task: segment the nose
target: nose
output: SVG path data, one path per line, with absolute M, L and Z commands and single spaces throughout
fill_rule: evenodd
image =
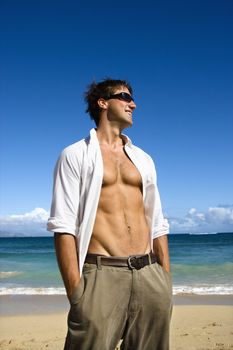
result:
M 134 101 L 131 101 L 129 105 L 132 110 L 134 110 L 136 107 L 136 105 Z

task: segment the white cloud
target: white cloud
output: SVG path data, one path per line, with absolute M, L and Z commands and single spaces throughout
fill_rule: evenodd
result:
M 49 216 L 49 212 L 42 208 L 36 208 L 30 212 L 18 215 L 0 216 L 0 232 L 2 236 L 22 235 L 23 236 L 47 235 L 49 234 L 46 230 L 46 223 Z
M 168 217 L 170 225 L 170 231 L 173 233 L 200 233 L 223 232 L 233 231 L 233 206 L 228 206 L 220 205 L 222 206 L 210 207 L 204 212 L 200 212 L 195 208 L 191 208 L 184 217 Z M 46 231 L 46 224 L 49 216 L 49 212 L 42 208 L 36 208 L 30 212 L 18 215 L 0 216 L 0 235 L 9 236 L 20 235 L 24 236 L 49 235 L 49 232 Z
M 206 212 L 200 212 L 195 208 L 191 208 L 186 215 L 182 218 L 172 217 L 168 218 L 170 223 L 171 232 L 176 233 L 185 233 L 183 232 L 192 233 L 202 233 L 207 232 L 205 233 L 216 232 L 229 232 L 227 231 L 233 232 L 233 206 L 225 206 L 221 206 L 213 207 L 209 207 Z
M 49 214 L 45 209 L 41 208 L 35 208 L 34 210 L 28 213 L 23 214 L 19 215 L 14 215 L 6 216 L 5 219 L 10 221 L 16 223 L 24 221 L 24 222 L 28 221 L 37 222 L 45 222 L 48 218 Z
M 211 219 L 214 220 L 224 222 L 230 222 L 233 226 L 233 208 L 227 207 L 210 207 L 208 210 L 208 214 Z

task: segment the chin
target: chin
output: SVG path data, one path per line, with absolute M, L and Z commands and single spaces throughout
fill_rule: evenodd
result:
M 133 122 L 132 121 L 126 124 L 128 125 L 124 126 L 126 127 L 124 128 L 131 127 L 133 126 Z

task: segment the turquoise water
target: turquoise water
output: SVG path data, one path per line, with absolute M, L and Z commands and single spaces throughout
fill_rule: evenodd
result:
M 169 241 L 170 253 L 174 286 L 174 294 L 182 292 L 201 294 L 233 294 L 233 233 L 219 233 L 217 234 L 209 234 L 191 235 L 187 234 L 181 235 L 169 235 Z
M 171 260 L 171 267 L 173 279 L 173 290 L 174 294 L 184 293 L 207 294 L 233 294 L 233 233 L 220 233 L 216 234 L 209 234 L 197 235 L 181 234 L 169 234 L 169 245 Z M 64 294 L 65 292 L 57 265 L 53 244 L 53 238 L 49 237 L 36 237 L 28 238 L 0 238 L 0 294 Z

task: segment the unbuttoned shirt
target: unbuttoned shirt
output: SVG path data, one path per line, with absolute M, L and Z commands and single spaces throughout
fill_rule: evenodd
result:
M 54 173 L 54 177 L 53 196 L 50 215 L 47 225 L 47 230 L 59 233 L 66 233 L 74 235 L 77 240 L 80 275 L 81 275 L 84 263 L 91 237 L 96 216 L 103 180 L 103 160 L 95 128 L 92 129 L 88 137 L 69 146 L 63 150 L 57 162 Z M 151 157 L 139 148 L 133 145 L 131 141 L 126 135 L 122 135 L 125 142 L 124 149 L 127 155 L 138 170 L 142 179 L 142 191 L 145 215 L 150 230 L 151 240 L 151 248 L 154 239 L 163 235 L 168 234 L 169 228 L 168 222 L 164 217 L 162 211 L 160 198 L 157 185 L 155 166 Z

